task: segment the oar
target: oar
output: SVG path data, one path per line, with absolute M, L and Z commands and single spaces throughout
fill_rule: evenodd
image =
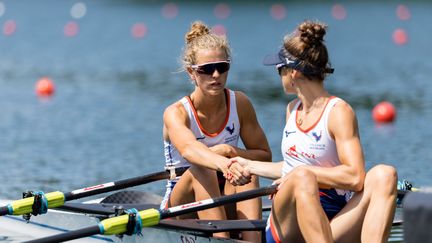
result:
M 188 168 L 178 168 L 157 172 L 145 175 L 97 185 L 84 188 L 65 193 L 58 191 L 43 194 L 43 198 L 46 208 L 54 208 L 62 206 L 67 201 L 78 199 L 99 194 L 136 186 L 160 180 L 169 178 L 176 175 L 182 175 Z M 28 214 L 34 212 L 35 196 L 31 196 L 18 200 L 12 202 L 5 206 L 0 207 L 0 216 L 7 215 L 19 215 Z
M 273 186 L 264 187 L 235 194 L 212 199 L 208 199 L 169 208 L 164 210 L 150 209 L 137 212 L 137 216 L 140 221 L 139 224 L 143 227 L 147 227 L 157 225 L 163 219 L 169 218 L 194 212 L 220 206 L 226 204 L 250 199 L 275 193 L 276 191 L 277 185 L 271 185 Z M 127 232 L 130 216 L 126 213 L 125 215 L 109 218 L 102 221 L 97 225 L 72 231 L 65 233 L 29 241 L 26 242 L 40 242 L 38 243 L 47 242 L 59 242 L 72 240 L 91 236 L 97 234 L 111 235 L 116 234 L 122 234 Z

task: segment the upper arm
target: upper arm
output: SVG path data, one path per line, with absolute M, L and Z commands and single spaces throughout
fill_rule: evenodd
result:
M 256 113 L 250 101 L 246 95 L 241 92 L 236 92 L 237 111 L 239 116 L 241 130 L 240 131 L 240 135 L 244 145 L 245 145 L 246 149 L 259 149 L 268 152 L 270 156 L 269 160 L 271 159 L 271 154 L 269 145 L 266 137 L 263 130 L 260 125 L 257 118 Z
M 180 103 L 175 103 L 165 109 L 163 116 L 163 120 L 164 124 L 163 133 L 164 139 L 171 142 L 176 148 L 181 155 L 186 146 L 190 143 L 196 141 L 195 136 L 189 128 L 189 119 L 185 110 Z
M 330 135 L 334 138 L 336 145 L 339 159 L 341 163 L 350 167 L 355 176 L 364 177 L 365 173 L 364 166 L 364 158 L 359 135 L 357 118 L 354 111 L 350 105 L 343 101 L 336 103 L 335 107 L 331 110 L 328 125 Z

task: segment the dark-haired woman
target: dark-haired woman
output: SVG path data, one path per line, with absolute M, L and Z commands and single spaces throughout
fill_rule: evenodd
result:
M 280 75 L 285 92 L 296 94 L 297 98 L 289 103 L 286 110 L 286 125 L 283 131 L 281 147 L 284 161 L 272 164 L 240 158 L 233 158 L 232 163 L 241 165 L 252 174 L 276 179 L 275 183 L 279 184 L 278 191 L 273 197 L 272 209 L 266 233 L 267 242 L 387 242 L 395 208 L 397 173 L 392 166 L 380 164 L 374 167 L 366 173 L 362 147 L 359 136 L 357 119 L 351 106 L 343 100 L 330 94 L 324 87 L 324 78 L 334 70 L 330 67 L 327 49 L 323 40 L 327 26 L 318 22 L 305 21 L 298 26 L 297 30 L 284 38 L 283 46 L 278 54 L 267 56 L 264 60 L 264 65 L 275 65 Z
M 227 89 L 226 84 L 231 61 L 230 49 L 226 37 L 213 34 L 206 25 L 198 21 L 192 24 L 191 28 L 185 37 L 186 41 L 183 57 L 183 66 L 195 88 L 193 92 L 166 108 L 164 115 L 164 124 L 163 133 L 166 162 L 167 167 L 190 167 L 181 177 L 168 181 L 166 194 L 161 206 L 162 208 L 191 202 L 252 189 L 259 186 L 258 177 L 252 177 L 245 171 L 237 171 L 233 174 L 228 168 L 229 158 L 237 156 L 260 160 L 271 160 L 271 154 L 266 137 L 257 120 L 253 106 L 245 94 Z M 198 218 L 203 219 L 225 219 L 229 218 L 246 219 L 261 219 L 261 202 L 258 198 L 237 203 L 232 212 L 226 212 L 224 207 L 219 207 L 198 212 Z M 257 241 L 261 239 L 258 232 L 242 232 L 243 240 Z M 233 185 L 226 183 L 226 177 L 234 179 Z M 239 138 L 243 142 L 245 149 L 238 147 Z M 224 232 L 217 235 L 227 237 L 228 233 Z M 236 184 L 246 184 L 240 187 Z

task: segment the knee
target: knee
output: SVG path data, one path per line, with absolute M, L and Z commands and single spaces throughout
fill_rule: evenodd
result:
M 192 176 L 197 178 L 200 177 L 211 177 L 216 176 L 216 172 L 217 171 L 213 170 L 200 166 L 192 165 L 188 170 L 192 175 Z
M 217 175 L 215 170 L 213 170 L 200 166 L 191 166 L 188 170 L 190 173 L 190 183 L 194 184 L 197 183 L 204 185 L 210 185 L 214 184 L 217 185 L 218 183 Z
M 316 176 L 310 171 L 305 168 L 301 167 L 297 167 L 290 173 L 292 174 L 290 179 L 293 186 L 295 195 L 303 195 L 305 194 L 310 195 L 314 195 L 318 193 L 318 184 Z
M 397 180 L 397 172 L 396 170 L 393 166 L 381 164 L 376 166 L 371 169 L 366 177 L 367 177 L 368 184 L 373 187 L 379 186 L 382 187 L 390 188 L 391 189 L 396 188 Z

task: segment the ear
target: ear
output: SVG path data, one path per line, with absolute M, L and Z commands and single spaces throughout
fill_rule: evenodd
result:
M 195 81 L 195 76 L 193 72 L 193 69 L 189 67 L 186 69 L 186 70 L 191 80 Z
M 298 71 L 294 69 L 290 69 L 290 74 L 289 72 L 291 79 L 295 79 L 298 78 L 299 74 L 300 74 L 299 71 Z
M 303 73 L 297 70 L 293 69 L 292 68 L 290 74 L 292 79 L 299 79 L 304 78 Z

